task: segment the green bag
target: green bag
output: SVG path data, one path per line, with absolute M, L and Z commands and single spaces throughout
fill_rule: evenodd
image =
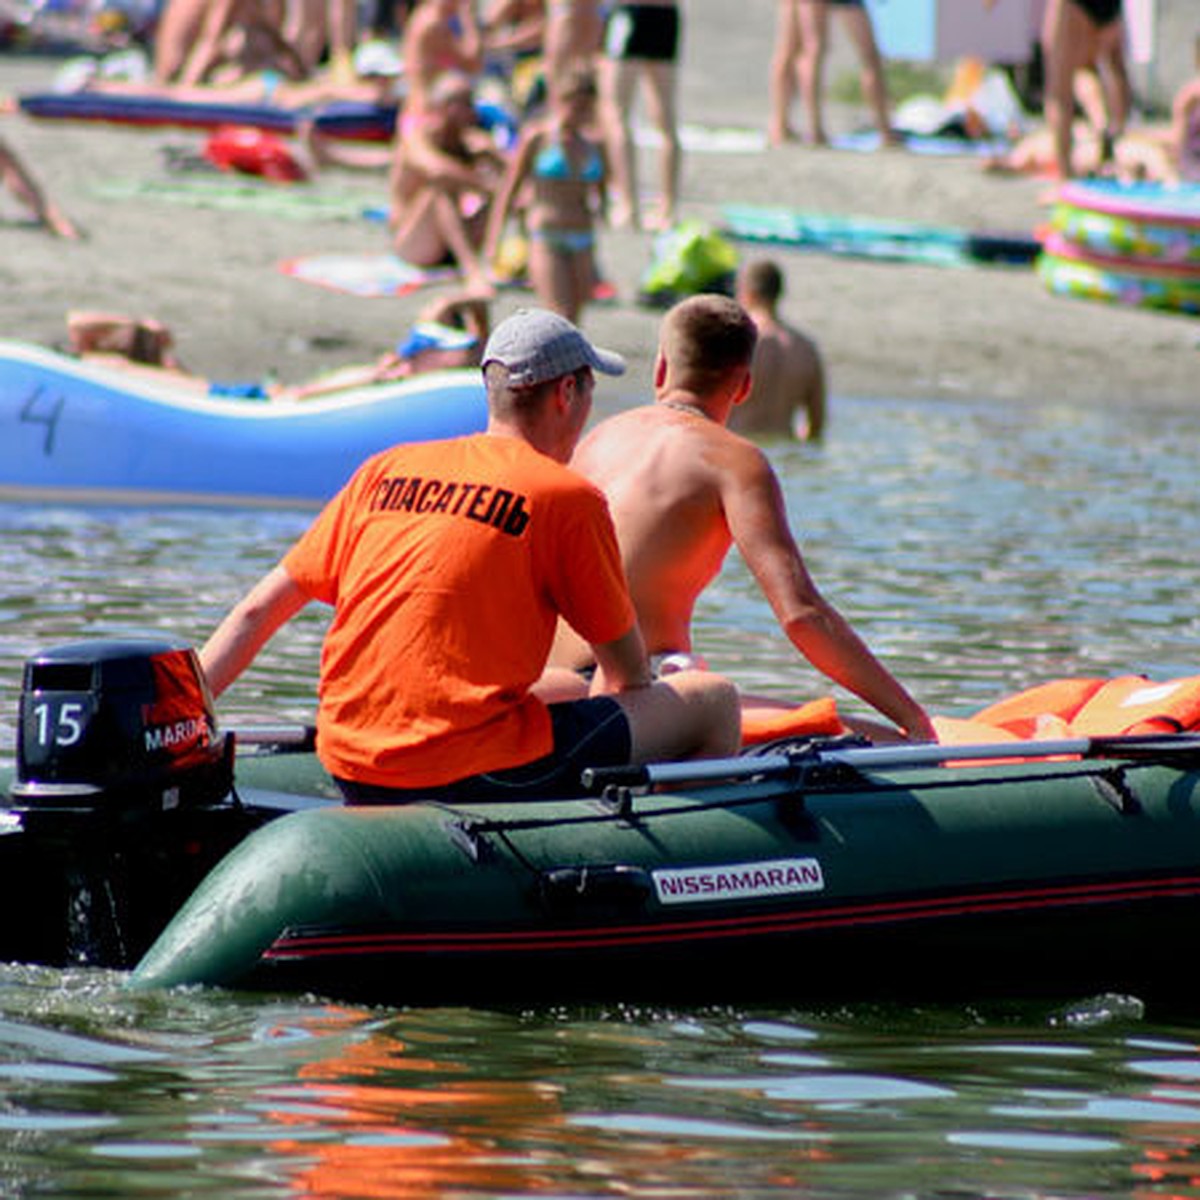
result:
M 638 296 L 640 302 L 655 307 L 667 307 L 686 296 L 703 292 L 718 292 L 728 295 L 733 294 L 739 255 L 732 243 L 706 223 L 690 218 L 655 237 L 652 249 L 652 261 L 642 276 Z

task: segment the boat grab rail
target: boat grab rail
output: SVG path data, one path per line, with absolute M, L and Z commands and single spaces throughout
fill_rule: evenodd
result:
M 581 780 L 586 788 L 599 793 L 613 788 L 628 789 L 684 784 L 723 783 L 745 778 L 799 777 L 820 768 L 836 767 L 862 771 L 940 766 L 949 763 L 991 762 L 1016 759 L 1034 761 L 1052 758 L 1109 758 L 1131 760 L 1190 757 L 1200 766 L 1200 735 L 1169 734 L 1101 736 L 949 746 L 929 743 L 840 749 L 811 747 L 799 752 L 584 769 Z

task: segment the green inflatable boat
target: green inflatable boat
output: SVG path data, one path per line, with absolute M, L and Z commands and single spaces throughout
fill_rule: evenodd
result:
M 7 782 L 0 855 L 4 887 L 40 889 L 78 911 L 82 894 L 107 897 L 80 930 L 53 933 L 41 957 L 83 961 L 96 946 L 123 949 L 135 989 L 187 984 L 294 990 L 397 1003 L 603 1000 L 711 1002 L 893 996 L 964 997 L 1130 989 L 1142 995 L 1187 989 L 1184 953 L 1200 916 L 1200 739 L 1184 735 L 1066 739 L 969 747 L 855 747 L 836 742 L 765 748 L 758 756 L 590 773 L 591 797 L 520 803 L 345 808 L 299 734 L 259 730 L 219 736 L 189 649 L 128 643 L 74 643 L 27 665 L 16 778 Z

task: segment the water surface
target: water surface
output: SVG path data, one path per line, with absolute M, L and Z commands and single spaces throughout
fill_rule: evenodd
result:
M 492 1011 L 482 978 L 478 1008 L 360 1009 L 309 997 L 252 996 L 199 990 L 129 995 L 116 973 L 0 967 L 0 1195 L 439 1196 L 814 1196 L 1175 1197 L 1200 1195 L 1200 1003 L 1165 1013 L 1128 996 L 1063 996 L 1042 1005 L 820 1009 L 804 1002 L 802 963 L 777 964 L 796 979 L 794 1003 L 770 1009 L 636 1009 Z M 842 400 L 827 447 L 771 446 L 812 574 L 865 638 L 933 711 L 961 716 L 1013 689 L 1058 676 L 1137 672 L 1160 678 L 1197 672 L 1200 494 L 1195 483 L 1200 414 Z M 0 506 L 0 751 L 10 762 L 21 662 L 38 648 L 82 637 L 166 630 L 200 643 L 226 609 L 303 530 L 309 515 Z M 799 699 L 830 690 L 784 641 L 744 567 L 734 556 L 697 615 L 699 648 L 747 686 Z M 323 616 L 315 607 L 284 630 L 221 705 L 226 719 L 309 719 Z M 1190 947 L 1180 947 L 1180 971 L 1191 973 Z

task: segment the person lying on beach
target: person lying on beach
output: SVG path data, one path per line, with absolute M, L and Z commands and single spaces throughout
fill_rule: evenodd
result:
M 482 261 L 482 246 L 491 200 L 506 163 L 489 135 L 478 125 L 469 77 L 450 71 L 439 78 L 429 94 L 427 109 L 421 121 L 400 126 L 389 176 L 390 203 L 389 222 L 394 252 L 412 265 L 430 267 L 456 264 L 476 294 L 489 297 L 493 291 Z
M 355 60 L 357 72 L 348 80 L 324 71 L 310 78 L 288 79 L 269 69 L 195 83 L 90 78 L 83 82 L 81 90 L 103 94 L 154 97 L 185 103 L 206 103 L 262 105 L 296 113 L 341 101 L 369 104 L 390 108 L 399 104 L 399 61 L 392 54 L 389 67 L 386 54 L 380 56 L 368 42 Z
M 485 257 L 490 264 L 496 261 L 505 227 L 519 196 L 527 196 L 523 219 L 530 240 L 528 267 L 530 281 L 541 304 L 575 322 L 596 288 L 594 213 L 603 209 L 607 162 L 602 141 L 590 135 L 596 104 L 596 85 L 592 73 L 576 67 L 552 94 L 550 116 L 525 124 L 492 208 L 486 234 Z
M 819 351 L 812 339 L 783 320 L 777 309 L 784 290 L 783 272 L 773 260 L 761 259 L 748 262 L 738 273 L 735 295 L 757 325 L 758 337 L 753 362 L 751 393 L 745 402 L 732 408 L 727 427 L 741 435 L 770 434 L 793 436 L 802 441 L 818 441 L 823 434 L 826 420 L 826 390 L 824 365 Z
M 938 740 L 928 714 L 878 660 L 813 582 L 790 530 L 779 480 L 762 449 L 725 428 L 730 411 L 749 397 L 757 329 L 750 315 L 733 298 L 703 293 L 680 302 L 663 317 L 654 370 L 655 403 L 624 411 L 597 424 L 578 446 L 570 464 L 607 495 L 633 600 L 650 654 L 691 655 L 693 610 L 700 594 L 717 575 L 731 546 L 736 544 L 790 642 L 818 670 L 868 703 L 913 740 Z M 551 662 L 557 667 L 585 669 L 591 661 L 587 648 L 567 628 L 560 628 Z M 872 721 L 872 737 L 896 739 L 896 730 Z M 763 706 L 757 697 L 743 709 Z
M 336 370 L 305 384 L 283 389 L 277 394 L 296 399 L 306 399 L 348 389 L 401 379 L 436 370 L 478 366 L 489 331 L 488 302 L 466 289 L 432 301 L 420 311 L 414 324 L 395 348 L 386 352 L 373 363 Z
M 10 144 L 0 137 L 0 182 L 30 213 L 36 222 L 57 236 L 70 240 L 79 240 L 81 235 L 79 230 L 48 196 Z
M 373 363 L 334 370 L 297 386 L 270 382 L 216 383 L 185 368 L 174 352 L 174 338 L 168 326 L 153 318 L 75 309 L 67 314 L 68 350 L 82 360 L 117 368 L 149 382 L 164 383 L 199 395 L 260 400 L 302 400 L 408 378 L 431 371 L 477 365 L 489 326 L 488 303 L 468 291 L 458 291 L 432 301 L 421 310 L 406 336 Z

